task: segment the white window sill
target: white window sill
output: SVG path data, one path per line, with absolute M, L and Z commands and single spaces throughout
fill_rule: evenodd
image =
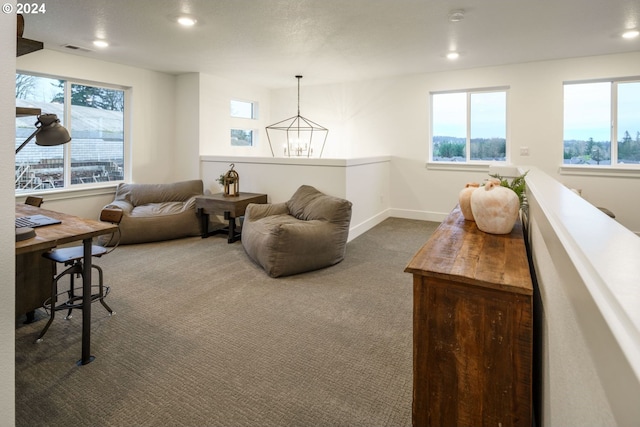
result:
M 640 167 L 636 165 L 628 167 L 616 166 L 615 167 L 609 166 L 590 166 L 564 165 L 559 166 L 559 175 L 579 175 L 583 176 L 606 177 L 640 178 Z
M 426 162 L 426 168 L 432 170 L 454 171 L 475 172 L 491 173 L 494 168 L 499 167 L 497 168 L 511 167 L 511 165 L 504 163 L 494 163 L 490 164 L 486 163 L 460 162 Z
M 29 195 L 36 195 L 45 197 L 49 201 L 70 199 L 107 194 L 114 194 L 119 183 L 124 181 L 113 181 L 101 185 L 81 186 L 70 188 L 48 190 L 16 193 L 15 196 L 16 200 L 23 198 Z

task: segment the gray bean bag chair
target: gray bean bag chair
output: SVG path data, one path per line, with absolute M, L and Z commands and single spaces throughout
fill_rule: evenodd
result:
M 249 204 L 245 213 L 241 238 L 242 244 L 249 257 L 262 266 L 269 276 L 276 277 L 291 275 L 318 269 L 336 264 L 344 259 L 352 210 L 352 203 L 343 199 L 327 195 L 308 185 L 302 185 L 287 202 L 271 204 Z
M 115 200 L 106 207 L 119 208 L 123 210 L 123 215 L 120 225 L 120 244 L 151 242 L 200 235 L 200 224 L 195 209 L 195 197 L 203 194 L 203 180 L 191 180 L 165 184 L 119 184 L 116 191 Z

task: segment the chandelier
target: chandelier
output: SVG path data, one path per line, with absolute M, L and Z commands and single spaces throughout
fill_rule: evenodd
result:
M 282 152 L 284 157 L 321 157 L 324 149 L 328 133 L 328 129 L 300 115 L 300 83 L 301 75 L 295 75 L 298 82 L 298 106 L 297 115 L 281 121 L 266 127 L 266 131 L 272 154 L 275 157 L 274 147 L 282 146 Z

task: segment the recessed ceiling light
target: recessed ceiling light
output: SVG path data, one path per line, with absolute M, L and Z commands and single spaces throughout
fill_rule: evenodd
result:
M 177 18 L 177 22 L 181 25 L 186 27 L 190 27 L 194 26 L 197 22 L 198 21 L 194 18 L 189 16 L 181 16 Z
M 93 45 L 100 48 L 105 48 L 109 46 L 109 44 L 108 42 L 104 40 L 99 39 L 94 41 L 93 40 Z
M 455 60 L 455 59 L 459 58 L 459 53 L 454 51 L 447 53 L 446 57 L 451 60 Z
M 636 30 L 627 30 L 629 31 L 625 31 L 622 35 L 622 37 L 626 39 L 630 39 L 638 37 L 640 35 L 640 31 Z

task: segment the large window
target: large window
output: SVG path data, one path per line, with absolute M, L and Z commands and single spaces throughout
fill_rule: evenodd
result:
M 506 89 L 492 90 L 439 93 L 431 93 L 431 133 L 432 137 L 431 152 L 431 160 L 435 162 L 478 162 L 485 163 L 506 161 L 507 154 L 506 149 Z
M 89 186 L 104 182 L 124 180 L 125 124 L 125 89 L 84 83 L 80 84 L 66 80 L 25 74 L 16 74 L 16 107 L 39 108 L 43 114 L 56 114 L 62 123 L 70 132 L 72 139 L 70 143 L 60 146 L 49 147 L 36 145 L 34 139 L 16 155 L 15 172 L 15 193 L 25 193 L 44 190 Z M 16 118 L 16 148 L 35 131 L 34 124 L 37 118 L 33 116 Z
M 632 81 L 604 81 L 581 83 L 564 83 L 564 164 L 594 166 L 640 165 L 640 80 Z

